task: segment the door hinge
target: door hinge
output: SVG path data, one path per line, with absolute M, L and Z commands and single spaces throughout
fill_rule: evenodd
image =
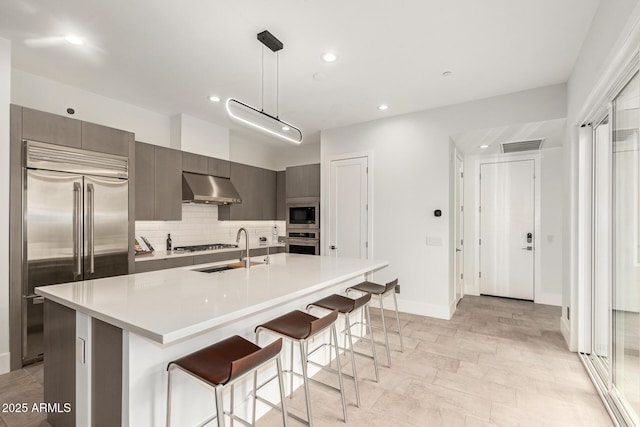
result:
M 481 214 L 481 206 L 479 206 L 479 211 Z
M 461 172 L 460 177 L 463 178 L 463 172 Z
M 460 276 L 461 279 L 463 279 L 463 273 L 461 273 Z
M 461 212 L 463 212 L 463 207 L 461 204 Z
M 368 241 L 365 242 L 365 247 L 368 248 Z
M 481 239 L 479 239 L 479 245 L 481 245 Z
M 567 307 L 567 320 L 570 320 L 570 307 Z
M 368 204 L 365 204 L 365 210 L 369 211 L 368 210 Z
M 479 272 L 479 278 L 481 278 L 481 272 Z
M 461 239 L 460 242 L 461 246 L 463 246 L 463 239 Z
M 369 168 L 367 167 L 366 166 L 365 170 L 368 175 Z

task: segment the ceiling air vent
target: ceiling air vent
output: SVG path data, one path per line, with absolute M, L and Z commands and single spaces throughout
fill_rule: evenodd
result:
M 503 153 L 513 153 L 518 152 L 529 151 L 540 150 L 542 145 L 544 141 L 544 138 L 536 139 L 521 141 L 501 143 L 501 148 Z

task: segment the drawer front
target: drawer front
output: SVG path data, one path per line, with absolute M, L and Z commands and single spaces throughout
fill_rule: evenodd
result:
M 193 265 L 193 257 L 189 256 L 184 257 L 149 261 L 135 262 L 135 269 L 136 273 L 139 273 L 159 270 L 186 266 Z

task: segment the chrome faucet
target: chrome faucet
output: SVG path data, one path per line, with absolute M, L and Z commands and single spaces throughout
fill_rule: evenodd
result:
M 245 235 L 246 251 L 246 256 L 244 260 L 245 266 L 245 268 L 250 268 L 249 247 L 249 237 L 248 232 L 246 228 L 243 227 L 239 229 L 237 234 L 236 243 L 239 243 L 241 234 L 244 230 Z M 242 261 L 242 253 L 240 258 L 240 261 Z

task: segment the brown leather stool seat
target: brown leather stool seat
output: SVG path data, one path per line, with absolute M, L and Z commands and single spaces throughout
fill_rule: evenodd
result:
M 400 323 L 397 299 L 395 293 L 395 289 L 398 283 L 398 279 L 396 279 L 383 285 L 367 281 L 362 282 L 356 285 L 347 288 L 346 292 L 357 291 L 365 294 L 376 295 L 379 297 L 379 301 L 381 313 L 381 322 L 385 340 L 384 344 L 386 349 L 388 365 L 391 368 L 390 346 L 389 348 L 388 335 L 389 333 L 394 334 L 399 336 L 401 351 L 404 350 L 403 340 Z M 383 298 L 389 294 L 393 295 L 397 325 L 397 331 L 389 331 L 386 326 L 383 303 Z
M 313 380 L 307 375 L 307 365 L 309 361 L 308 341 L 329 328 L 336 343 L 336 354 L 338 354 L 336 329 L 335 323 L 339 313 L 336 309 L 322 317 L 317 317 L 303 311 L 295 310 L 271 320 L 256 327 L 256 341 L 259 342 L 260 333 L 264 331 L 291 340 L 290 369 L 286 372 L 291 375 L 291 393 L 293 389 L 293 375 L 302 375 L 306 402 L 307 420 L 289 412 L 288 415 L 300 422 L 311 427 L 313 423 L 311 412 L 311 403 L 309 389 L 309 382 Z M 341 370 L 338 363 L 338 372 L 339 389 L 318 381 L 314 381 L 321 385 L 340 392 L 341 396 L 344 421 L 347 421 L 346 406 Z M 293 371 L 293 342 L 299 343 L 302 374 Z M 260 385 L 259 389 L 267 384 Z
M 372 295 L 367 293 L 356 299 L 337 294 L 331 295 L 316 301 L 307 306 L 307 311 L 311 308 L 319 308 L 327 310 L 337 310 L 345 317 L 345 327 L 344 331 L 349 343 L 349 348 L 344 349 L 350 353 L 352 369 L 357 406 L 360 407 L 360 398 L 358 381 L 356 364 L 354 355 L 357 354 L 373 359 L 376 378 L 377 383 L 379 379 L 377 359 L 373 337 L 373 331 L 371 327 L 369 308 L 369 303 Z M 353 347 L 353 340 L 351 328 L 359 322 L 351 323 L 350 314 L 364 306 L 367 317 L 367 327 L 369 328 L 371 348 L 372 355 L 356 352 Z
M 256 369 L 269 362 L 275 360 L 278 366 L 278 374 L 281 384 L 282 412 L 286 414 L 284 388 L 282 382 L 282 373 L 279 356 L 283 342 L 282 337 L 262 348 L 255 344 L 239 336 L 233 336 L 170 362 L 167 367 L 169 375 L 167 410 L 167 427 L 171 423 L 171 375 L 174 368 L 178 368 L 196 378 L 214 387 L 216 392 L 216 405 L 217 411 L 216 416 L 210 418 L 207 423 L 217 417 L 219 426 L 224 426 L 224 414 L 228 415 L 233 419 L 239 419 L 233 413 L 233 402 L 229 413 L 223 413 L 222 396 L 222 387 L 230 384 L 232 388 L 234 382 L 242 378 L 245 374 L 256 371 Z M 282 419 L 286 427 L 286 415 Z M 254 389 L 254 400 L 256 392 Z

